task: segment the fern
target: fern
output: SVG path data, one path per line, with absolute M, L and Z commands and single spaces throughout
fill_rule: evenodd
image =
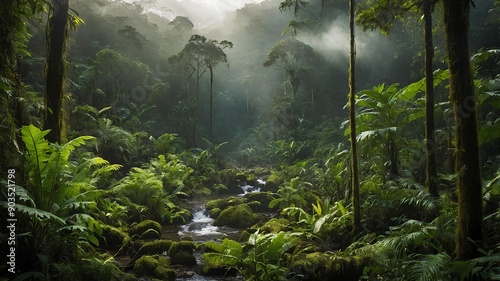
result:
M 219 266 L 228 266 L 232 267 L 237 266 L 243 257 L 243 246 L 239 243 L 233 240 L 225 238 L 222 243 L 218 243 L 210 241 L 204 243 L 205 246 L 215 252 L 207 252 L 202 255 L 204 261 L 209 264 Z
M 447 253 L 441 252 L 442 253 L 423 255 L 412 255 L 410 260 L 406 262 L 407 266 L 407 275 L 408 281 L 427 281 L 442 280 L 446 280 L 450 279 L 451 273 L 451 267 L 452 259 Z

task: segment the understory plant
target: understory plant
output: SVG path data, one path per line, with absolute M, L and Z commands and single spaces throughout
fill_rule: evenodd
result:
M 16 246 L 21 255 L 17 264 L 18 268 L 24 269 L 24 273 L 18 276 L 16 280 L 32 279 L 55 280 L 64 276 L 60 270 L 63 266 L 75 263 L 90 252 L 89 249 L 99 244 L 97 237 L 102 234 L 102 227 L 101 222 L 91 215 L 95 211 L 96 203 L 104 192 L 95 187 L 99 178 L 121 167 L 116 165 L 111 165 L 103 159 L 98 157 L 88 158 L 84 161 L 75 162 L 70 159 L 70 154 L 87 142 L 92 141 L 94 137 L 82 136 L 74 139 L 64 144 L 50 143 L 45 138 L 49 130 L 43 131 L 33 125 L 23 126 L 21 130 L 25 151 L 27 181 L 14 187 L 17 199 L 15 207 L 15 212 L 18 219 Z M 7 202 L 1 201 L 0 206 L 8 208 Z M 21 183 L 22 177 L 17 182 Z
M 243 245 L 235 241 L 225 238 L 222 243 L 210 242 L 205 242 L 204 245 L 212 251 L 204 253 L 202 256 L 205 262 L 211 266 L 222 266 L 228 269 L 235 268 L 245 277 L 245 280 L 288 280 L 288 271 L 287 262 L 291 256 L 290 250 L 296 246 L 299 241 L 298 237 L 301 233 L 291 233 L 285 232 L 262 234 L 258 231 L 250 235 L 247 242 Z

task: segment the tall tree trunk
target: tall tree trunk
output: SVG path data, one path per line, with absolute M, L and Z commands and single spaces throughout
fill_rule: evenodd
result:
M 356 125 L 355 114 L 355 63 L 356 57 L 355 34 L 355 0 L 349 0 L 350 22 L 350 50 L 349 73 L 349 112 L 350 126 L 351 166 L 351 181 L 353 208 L 353 224 L 354 226 L 353 233 L 358 233 L 361 229 L 360 193 L 359 188 L 358 166 L 357 155 Z
M 432 64 L 434 55 L 432 29 L 432 5 L 431 0 L 424 0 L 423 6 L 424 20 L 425 55 L 425 121 L 426 155 L 426 184 L 429 194 L 434 197 L 439 197 L 438 186 L 437 168 L 436 157 L 436 151 L 437 147 L 435 137 L 434 112 L 434 98 L 433 75 L 433 66 Z
M 47 41 L 46 74 L 46 81 L 45 104 L 46 109 L 45 124 L 46 129 L 51 129 L 51 132 L 47 135 L 48 141 L 60 143 L 65 142 L 63 118 L 63 110 L 64 88 L 66 73 L 66 46 L 69 30 L 68 18 L 69 0 L 52 0 L 53 9 L 53 13 L 49 20 L 48 26 Z
M 474 241 L 479 241 L 483 239 L 482 225 L 483 217 L 482 191 L 478 149 L 477 128 L 475 110 L 474 86 L 470 62 L 468 39 L 470 0 L 443 0 L 443 20 L 445 32 L 446 48 L 450 73 L 450 99 L 453 106 L 455 119 L 456 162 L 458 205 L 458 215 L 455 242 L 457 259 L 464 260 L 476 257 L 478 253 Z
M 213 68 L 210 64 L 208 67 L 210 72 L 210 103 L 209 119 L 210 117 L 209 124 L 209 137 L 210 141 L 213 141 L 213 80 L 214 82 L 213 73 Z
M 192 137 L 193 147 L 196 147 L 196 137 L 197 117 L 197 111 L 199 92 L 199 82 L 200 78 L 199 71 L 199 62 L 196 69 L 196 89 L 194 101 L 193 110 L 193 118 Z

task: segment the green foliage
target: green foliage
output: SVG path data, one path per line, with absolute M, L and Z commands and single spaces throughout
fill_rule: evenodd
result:
M 47 279 L 50 275 L 61 276 L 67 273 L 59 270 L 64 267 L 73 270 L 69 264 L 59 264 L 61 257 L 70 260 L 85 254 L 84 247 L 90 247 L 89 243 L 100 245 L 97 237 L 102 235 L 103 230 L 101 223 L 92 214 L 97 213 L 96 202 L 100 201 L 104 192 L 97 189 L 96 185 L 99 179 L 120 168 L 120 165 L 111 165 L 104 159 L 97 157 L 89 157 L 84 153 L 78 164 L 70 160 L 70 156 L 75 150 L 94 138 L 89 136 L 81 136 L 61 145 L 49 142 L 44 138 L 49 131 L 43 131 L 31 125 L 21 128 L 22 138 L 26 148 L 26 172 L 30 176 L 25 188 L 17 186 L 16 191 L 19 198 L 16 205 L 18 216 L 23 217 L 25 224 L 18 229 L 20 237 L 24 236 L 27 238 L 18 240 L 18 246 L 26 250 L 25 261 L 32 261 L 35 255 L 46 257 L 32 269 L 39 269 Z M 101 262 L 90 259 L 92 266 L 101 266 Z M 1 202 L 2 207 L 8 208 L 6 202 Z M 33 271 L 34 276 L 39 274 Z M 109 267 L 116 269 L 114 265 Z
M 205 262 L 211 265 L 218 266 L 223 266 L 228 268 L 236 268 L 242 273 L 246 280 L 286 280 L 288 271 L 284 257 L 299 241 L 297 237 L 299 233 L 288 233 L 284 232 L 265 234 L 261 234 L 257 231 L 256 233 L 250 235 L 248 242 L 243 246 L 238 242 L 225 238 L 222 243 L 210 242 L 203 243 L 210 251 L 202 254 L 202 256 Z

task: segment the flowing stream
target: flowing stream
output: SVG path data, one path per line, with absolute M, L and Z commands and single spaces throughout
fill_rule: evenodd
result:
M 225 198 L 231 195 L 215 195 L 217 196 L 200 197 L 196 197 L 190 202 L 193 216 L 192 220 L 187 224 L 179 226 L 170 226 L 164 227 L 162 235 L 163 239 L 168 239 L 176 241 L 180 240 L 185 237 L 191 237 L 195 243 L 200 243 L 211 241 L 220 240 L 224 238 L 228 238 L 234 240 L 238 240 L 242 230 L 224 226 L 219 227 L 213 225 L 215 220 L 211 218 L 205 208 L 207 202 L 211 200 Z M 186 269 L 182 272 L 186 275 L 175 279 L 179 281 L 184 280 L 193 280 L 208 281 L 223 280 L 227 281 L 242 280 L 240 276 L 226 277 L 202 276 L 193 271 L 193 269 Z M 260 187 L 249 185 L 245 183 L 241 187 L 243 193 L 236 195 L 241 197 L 250 192 L 260 192 Z M 203 264 L 201 253 L 195 252 L 198 264 Z M 266 182 L 259 179 L 257 184 L 262 185 Z

